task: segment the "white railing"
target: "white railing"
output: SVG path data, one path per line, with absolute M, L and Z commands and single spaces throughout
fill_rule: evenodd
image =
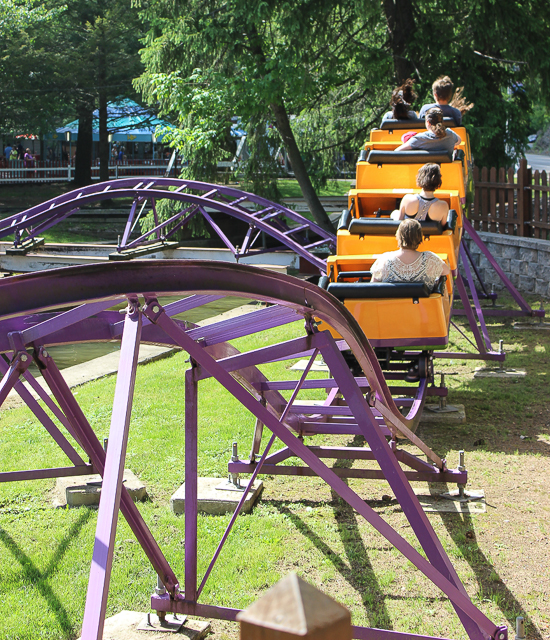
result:
M 35 161 L 33 167 L 25 166 L 24 161 L 12 161 L 6 166 L 0 166 L 0 184 L 57 182 L 70 181 L 74 178 L 74 163 L 69 163 L 42 161 Z M 123 163 L 109 164 L 109 179 L 137 176 L 164 176 L 168 166 L 168 161 L 160 160 L 130 160 Z M 91 169 L 92 180 L 100 180 L 100 165 L 93 165 Z M 172 170 L 177 171 L 177 167 Z

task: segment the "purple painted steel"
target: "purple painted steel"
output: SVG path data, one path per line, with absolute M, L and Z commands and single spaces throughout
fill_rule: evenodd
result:
M 35 358 L 41 365 L 42 373 L 56 400 L 71 424 L 73 429 L 97 472 L 103 477 L 105 465 L 105 453 L 98 439 L 51 357 L 43 355 L 45 350 L 41 349 Z M 162 553 L 157 543 L 149 530 L 126 488 L 122 485 L 121 504 L 121 510 L 129 525 L 152 565 L 161 577 L 169 592 L 175 593 L 178 586 L 178 580 Z
M 482 354 L 486 351 L 485 346 L 474 315 L 472 310 L 467 292 L 464 283 L 460 274 L 458 274 L 456 280 L 456 287 L 458 291 L 471 328 L 476 342 L 477 348 L 479 353 Z
M 467 484 L 467 474 L 454 471 L 410 471 L 406 470 L 402 472 L 409 482 L 417 481 L 424 482 L 443 482 Z M 270 464 L 263 464 L 262 473 L 269 475 L 277 475 L 307 477 L 320 475 L 307 466 L 294 466 Z M 347 478 L 377 480 L 388 480 L 382 470 L 353 468 L 340 468 L 336 467 L 331 470 L 340 478 Z M 234 473 L 254 473 L 255 463 L 228 463 L 228 471 Z M 358 427 L 357 433 L 362 433 Z M 315 430 L 314 434 L 320 433 Z
M 186 600 L 196 601 L 197 597 L 197 520 L 198 508 L 197 499 L 198 491 L 197 487 L 198 483 L 197 457 L 198 453 L 198 424 L 197 420 L 198 402 L 198 386 L 196 376 L 196 363 L 191 360 L 191 368 L 185 373 L 185 596 Z
M 202 580 L 198 591 L 197 600 L 203 590 L 205 585 L 227 539 L 238 516 L 241 511 L 246 499 L 255 480 L 262 468 L 265 460 L 277 436 L 273 433 L 260 459 L 256 464 L 252 474 L 226 529 L 221 539 Z
M 349 405 L 357 407 L 356 416 L 362 431 L 377 456 L 380 465 L 398 498 L 431 563 L 426 561 L 408 542 L 398 534 L 329 468 L 291 433 L 259 402 L 247 392 L 203 349 L 193 341 L 160 309 L 157 313 L 149 304 L 145 312 L 151 320 L 157 323 L 184 349 L 254 415 L 278 437 L 318 475 L 324 479 L 338 494 L 364 517 L 392 544 L 449 597 L 469 635 L 472 640 L 483 640 L 481 629 L 492 636 L 498 628 L 472 604 L 411 489 L 404 474 L 384 439 L 380 434 L 363 396 L 333 340 L 328 331 L 315 335 L 315 344 L 321 351 L 336 379 L 342 378 L 340 384 Z
M 122 297 L 121 299 L 114 301 L 101 301 L 93 303 L 81 305 L 22 331 L 21 336 L 24 343 L 28 344 L 44 337 L 54 332 L 64 329 L 78 321 L 85 319 L 97 313 L 105 310 L 115 305 L 125 301 Z
M 130 299 L 122 339 L 119 368 L 117 377 L 109 435 L 109 445 L 106 453 L 104 473 L 96 529 L 94 547 L 87 593 L 83 624 L 82 640 L 103 640 L 103 630 L 112 564 L 122 485 L 134 388 L 140 341 L 142 319 L 138 299 Z
M 468 247 L 466 243 L 461 243 L 460 247 L 464 250 L 466 256 L 483 290 L 483 294 L 485 298 L 491 297 L 486 288 L 485 284 L 477 267 L 472 257 Z
M 7 396 L 19 379 L 19 377 L 28 367 L 32 361 L 30 356 L 24 351 L 19 351 L 14 354 L 13 359 L 7 367 L 0 383 L 0 406 L 2 405 Z
M 82 466 L 64 467 L 20 471 L 4 472 L 0 472 L 0 482 L 9 482 L 25 480 L 47 479 L 85 475 L 96 473 L 92 465 L 84 464 Z
M 75 466 L 84 465 L 84 461 L 46 413 L 20 380 L 14 384 L 14 388 L 21 398 L 46 429 L 54 440 Z M 9 366 L 5 363 L 4 359 L 0 357 L 0 373 L 5 374 Z
M 480 324 L 485 345 L 485 350 L 492 351 L 492 347 L 488 332 L 484 318 L 476 288 L 468 264 L 467 256 L 466 256 L 463 245 L 460 246 L 460 256 L 462 259 L 462 264 L 468 283 L 479 323 Z
M 465 216 L 463 222 L 464 226 L 464 230 L 481 251 L 491 264 L 501 279 L 505 286 L 519 306 L 530 315 L 535 315 L 532 309 L 517 290 L 495 259 L 491 254 L 469 220 Z
M 346 309 L 331 296 L 317 287 L 292 278 L 249 267 L 196 261 L 168 263 L 148 260 L 144 262 L 72 268 L 29 276 L 18 276 L 0 281 L 0 328 L 3 314 L 10 317 L 32 313 L 41 309 L 70 306 L 86 302 L 86 298 L 108 302 L 119 297 L 145 293 L 146 303 L 145 313 L 155 324 L 150 326 L 151 336 L 161 337 L 161 344 L 176 344 L 187 351 L 197 366 L 193 368 L 193 390 L 186 389 L 191 400 L 186 410 L 186 457 L 188 429 L 195 441 L 190 443 L 186 466 L 196 478 L 196 448 L 197 421 L 196 383 L 206 376 L 205 371 L 220 383 L 288 448 L 282 455 L 297 455 L 306 465 L 307 472 L 321 477 L 449 597 L 472 640 L 481 640 L 483 634 L 494 637 L 500 630 L 471 603 L 410 487 L 406 478 L 465 480 L 465 473 L 447 471 L 444 463 L 412 433 L 413 422 L 401 416 L 388 388 L 374 352 L 356 322 Z M 371 508 L 305 445 L 288 428 L 308 428 L 305 416 L 291 412 L 298 392 L 307 386 L 307 370 L 294 388 L 291 400 L 287 403 L 274 385 L 272 389 L 255 365 L 308 351 L 311 365 L 319 348 L 334 378 L 333 394 L 338 389 L 342 392 L 354 419 L 336 417 L 330 428 L 353 429 L 365 436 L 381 471 L 354 469 L 350 472 L 379 473 L 389 482 L 429 559 L 424 558 Z M 340 347 L 327 331 L 242 355 L 233 347 L 223 342 L 205 346 L 202 336 L 171 318 L 157 301 L 158 297 L 193 292 L 220 295 L 228 293 L 282 305 L 306 320 L 306 327 L 313 332 L 312 316 L 333 326 L 351 349 L 365 374 L 356 382 L 340 352 Z M 236 610 L 198 605 L 192 583 L 187 591 L 187 570 L 196 574 L 196 530 L 193 544 L 192 528 L 196 526 L 197 509 L 191 492 L 186 503 L 186 601 L 178 595 L 177 580 L 140 516 L 120 482 L 106 484 L 111 500 L 106 519 L 113 533 L 116 515 L 116 490 L 120 492 L 121 509 L 172 597 L 154 597 L 151 602 L 156 610 L 182 610 L 232 616 Z M 108 446 L 118 460 L 104 469 L 105 458 L 102 448 L 54 364 L 41 347 L 36 355 L 55 397 L 100 473 L 118 472 L 123 465 L 124 438 L 127 431 L 127 419 L 120 435 L 123 443 Z M 437 469 L 399 450 L 395 451 L 385 441 L 388 426 L 394 436 L 404 434 L 437 462 Z M 131 391 L 128 384 L 135 372 L 119 376 L 127 381 L 119 410 L 128 418 L 131 402 Z M 242 330 L 242 322 L 231 325 L 221 323 L 212 334 L 219 340 Z M 275 326 L 285 314 L 272 311 L 258 315 L 263 326 Z M 100 312 L 106 327 L 115 325 L 110 312 Z M 312 434 L 324 425 L 319 421 L 309 421 Z M 74 331 L 89 320 L 81 320 L 63 331 Z M 302 409 L 318 414 L 321 408 L 302 405 Z M 189 551 L 187 555 L 188 518 L 196 522 L 190 526 Z M 415 470 L 409 472 L 401 470 L 400 460 Z M 92 638 L 98 628 L 87 622 Z M 341 411 L 338 407 L 324 407 L 333 414 Z M 383 415 L 386 425 L 380 424 L 377 414 Z M 252 322 L 249 334 L 258 328 Z M 357 456 L 371 455 L 363 450 Z M 97 604 L 102 595 L 95 594 Z
M 202 213 L 210 216 L 204 211 L 205 207 L 224 212 L 248 223 L 259 230 L 266 232 L 316 266 L 321 272 L 325 272 L 326 262 L 311 253 L 310 249 L 320 244 L 328 244 L 331 250 L 336 246 L 335 236 L 290 209 L 254 195 L 231 188 L 199 182 L 165 178 L 156 178 L 147 185 L 137 179 L 130 178 L 92 185 L 58 197 L 8 218 L 0 222 L 0 238 L 27 230 L 29 239 L 37 234 L 32 227 L 48 223 L 60 216 L 67 217 L 67 211 L 85 205 L 99 200 L 132 197 L 134 200 L 118 251 L 137 246 L 138 241 L 145 240 L 150 234 L 156 234 L 185 214 L 184 210 L 170 220 L 155 226 L 153 230 L 136 241 L 128 242 L 137 204 L 145 198 L 156 200 L 166 198 L 189 203 L 202 208 Z M 320 236 L 323 240 L 306 245 L 295 238 L 296 232 L 281 221 L 285 218 L 294 221 Z M 225 238 L 225 242 L 237 258 L 265 253 L 270 250 L 239 251 Z M 261 217 L 259 212 L 252 212 L 244 206 L 245 202 L 249 205 L 262 207 L 275 213 Z M 202 196 L 182 192 L 183 188 L 203 192 Z M 213 223 L 217 234 L 222 231 Z M 170 191 L 169 187 L 175 187 L 176 191 Z M 271 220 L 270 215 L 276 219 Z
M 229 250 L 235 255 L 237 254 L 237 250 L 220 228 L 206 211 L 204 207 L 198 207 L 203 216 L 208 222 L 212 228 L 220 238 Z

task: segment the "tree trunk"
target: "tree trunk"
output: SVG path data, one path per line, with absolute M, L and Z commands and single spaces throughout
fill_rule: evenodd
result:
M 302 158 L 293 133 L 290 124 L 287 112 L 283 103 L 279 104 L 271 104 L 270 106 L 275 118 L 276 125 L 284 146 L 290 159 L 295 176 L 298 182 L 307 205 L 316 223 L 329 232 L 334 233 L 334 228 L 317 195 L 310 180 L 305 164 Z
M 78 110 L 79 121 L 78 128 L 78 135 L 75 164 L 75 184 L 78 186 L 85 186 L 91 183 L 91 170 L 93 139 L 93 103 L 91 104 L 82 104 Z
M 99 150 L 100 172 L 100 181 L 109 181 L 109 159 L 110 161 L 108 134 L 107 121 L 107 96 L 105 90 L 101 89 L 99 92 Z
M 398 85 L 402 84 L 415 70 L 415 66 L 407 57 L 408 53 L 407 49 L 415 31 L 415 25 L 412 0 L 383 0 L 383 8 L 388 26 L 389 44 L 393 57 L 396 80 Z

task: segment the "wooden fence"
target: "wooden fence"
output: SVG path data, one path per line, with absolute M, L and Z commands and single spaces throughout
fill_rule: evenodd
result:
M 526 237 L 531 237 L 550 240 L 550 190 L 547 171 L 533 171 L 528 167 L 526 159 L 522 159 L 516 174 L 513 168 L 506 169 L 482 168 L 475 167 L 473 171 L 474 192 L 473 201 L 469 206 L 468 218 L 477 230 Z

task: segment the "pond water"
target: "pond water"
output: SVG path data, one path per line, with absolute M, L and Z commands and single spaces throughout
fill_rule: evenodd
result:
M 62 369 L 84 363 L 112 352 L 120 350 L 120 340 L 110 342 L 90 343 L 54 346 L 48 348 L 58 367 Z M 193 323 L 197 323 L 248 303 L 250 299 L 235 297 L 225 297 L 174 317 Z M 159 301 L 164 305 L 180 299 L 180 297 L 174 298 L 160 298 Z M 34 375 L 38 375 L 38 369 L 32 365 Z

